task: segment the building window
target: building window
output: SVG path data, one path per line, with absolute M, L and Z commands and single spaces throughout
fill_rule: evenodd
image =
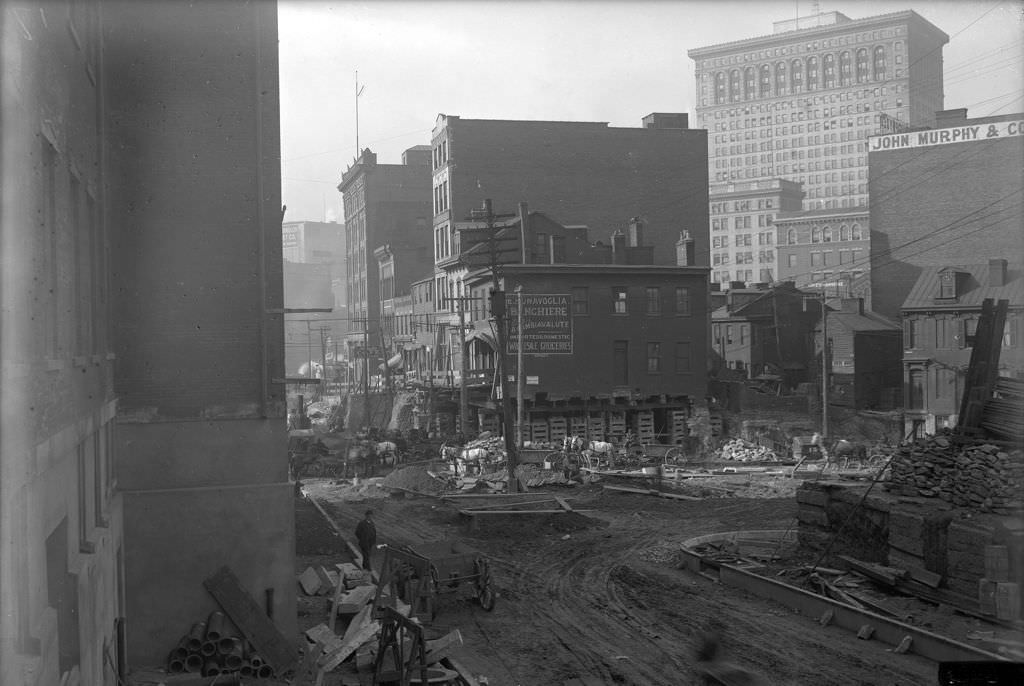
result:
M 788 267 L 793 268 L 798 266 L 798 259 L 796 254 L 790 254 L 786 257 L 788 257 Z
M 873 55 L 873 79 L 877 81 L 886 79 L 886 58 L 884 49 L 881 45 L 874 48 Z
M 656 316 L 661 314 L 660 288 L 656 287 L 645 287 L 646 303 L 646 314 L 652 316 Z
M 817 227 L 813 227 L 811 234 L 811 243 L 819 243 L 822 241 L 822 237 L 821 230 Z
M 548 235 L 544 233 L 536 233 L 534 236 L 534 259 L 537 263 L 544 264 L 550 263 L 550 256 L 548 252 Z
M 1015 317 L 1006 319 L 1002 339 L 1002 348 L 1012 348 L 1016 347 L 1019 340 L 1019 330 L 1020 320 Z
M 691 315 L 691 310 L 690 289 L 687 287 L 675 287 L 675 313 L 678 315 Z
M 691 346 L 690 342 L 678 342 L 675 344 L 674 367 L 674 371 L 678 374 L 691 373 Z
M 616 314 L 628 314 L 627 303 L 627 289 L 624 287 L 613 287 L 611 292 L 612 298 L 612 312 Z
M 572 287 L 572 311 L 574 315 L 589 315 L 589 291 L 588 287 Z
M 954 299 L 957 297 L 956 288 L 956 276 L 955 272 L 947 271 L 942 273 L 941 273 L 939 278 L 940 290 L 939 297 L 942 299 Z
M 656 342 L 647 342 L 647 373 L 661 373 L 661 352 L 660 343 Z
M 566 261 L 566 257 L 565 236 L 551 236 L 551 264 L 564 264 Z
M 950 327 L 951 321 L 943 317 L 939 317 L 934 320 L 935 332 L 935 347 L 938 349 L 949 349 L 951 346 L 951 334 Z
M 787 244 L 792 245 L 797 244 L 797 230 L 792 228 L 787 230 Z
M 817 251 L 810 253 L 811 261 L 810 263 L 812 267 L 817 266 L 821 266 L 823 262 L 822 259 L 822 253 Z
M 919 347 L 923 345 L 923 333 L 922 320 L 916 317 L 906 320 L 906 327 L 905 331 L 906 339 L 906 348 L 911 349 Z
M 923 370 L 917 369 L 910 371 L 909 376 L 908 399 L 908 409 L 924 409 L 925 389 L 925 374 Z
M 860 225 L 854 222 L 851 229 L 851 240 L 862 240 L 862 233 Z
M 832 230 L 830 226 L 825 226 L 822 230 L 822 242 L 832 242 Z
M 849 228 L 844 224 L 840 226 L 839 233 L 839 241 L 845 241 L 849 240 Z

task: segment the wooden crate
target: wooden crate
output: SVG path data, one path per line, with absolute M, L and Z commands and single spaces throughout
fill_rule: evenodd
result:
M 586 417 L 579 415 L 574 415 L 570 417 L 569 424 L 569 430 L 571 435 L 582 437 L 586 436 Z
M 498 416 L 491 414 L 482 414 L 480 417 L 480 424 L 481 432 L 489 431 L 493 434 L 497 434 L 499 430 L 499 425 Z
M 548 419 L 550 441 L 561 444 L 562 443 L 567 434 L 567 422 L 565 416 L 553 416 Z
M 621 436 L 625 434 L 627 430 L 626 420 L 626 416 L 624 412 L 610 412 L 608 418 L 608 434 L 611 436 Z
M 652 411 L 640 411 L 636 413 L 635 424 L 635 432 L 638 438 L 641 442 L 648 443 L 653 442 L 655 437 L 654 416 Z
M 531 442 L 550 442 L 549 426 L 546 420 L 534 420 L 531 424 Z
M 677 444 L 683 443 L 689 434 L 687 418 L 687 414 L 685 410 L 673 410 L 671 414 L 671 420 L 670 433 L 672 443 Z

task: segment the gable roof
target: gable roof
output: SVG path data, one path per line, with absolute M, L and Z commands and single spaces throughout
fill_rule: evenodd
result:
M 867 311 L 862 315 L 854 312 L 828 311 L 828 323 L 830 327 L 837 324 L 856 332 L 901 332 L 901 327 L 887 318 L 873 312 Z
M 1006 269 L 1006 284 L 1002 286 L 988 286 L 989 278 L 990 264 L 981 264 L 934 266 L 924 267 L 900 309 L 943 309 L 958 310 L 968 308 L 980 308 L 984 300 L 988 298 L 995 300 L 1006 299 L 1013 305 L 1019 306 L 1024 305 L 1024 272 L 1021 265 L 1008 265 Z M 958 297 L 954 300 L 937 300 L 935 296 L 939 291 L 939 274 L 948 268 L 967 274 L 960 286 Z

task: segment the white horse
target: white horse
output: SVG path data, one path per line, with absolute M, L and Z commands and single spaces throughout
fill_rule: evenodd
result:
M 566 452 L 573 451 L 589 451 L 593 453 L 611 455 L 614 451 L 614 446 L 611 442 L 597 441 L 585 441 L 582 437 L 576 436 L 566 436 L 563 442 L 563 448 Z
M 476 466 L 478 470 L 481 463 L 487 459 L 488 455 L 488 451 L 484 448 L 480 447 L 472 448 L 462 448 L 445 444 L 441 446 L 441 458 L 452 466 L 453 473 L 457 476 L 460 472 L 465 473 L 468 466 Z

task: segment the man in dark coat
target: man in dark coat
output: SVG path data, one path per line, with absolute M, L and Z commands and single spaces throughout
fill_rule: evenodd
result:
M 374 522 L 372 518 L 373 510 L 367 510 L 364 517 L 358 524 L 356 528 L 355 533 L 360 551 L 363 559 L 363 568 L 367 570 L 371 570 L 371 555 L 376 543 L 376 531 Z

